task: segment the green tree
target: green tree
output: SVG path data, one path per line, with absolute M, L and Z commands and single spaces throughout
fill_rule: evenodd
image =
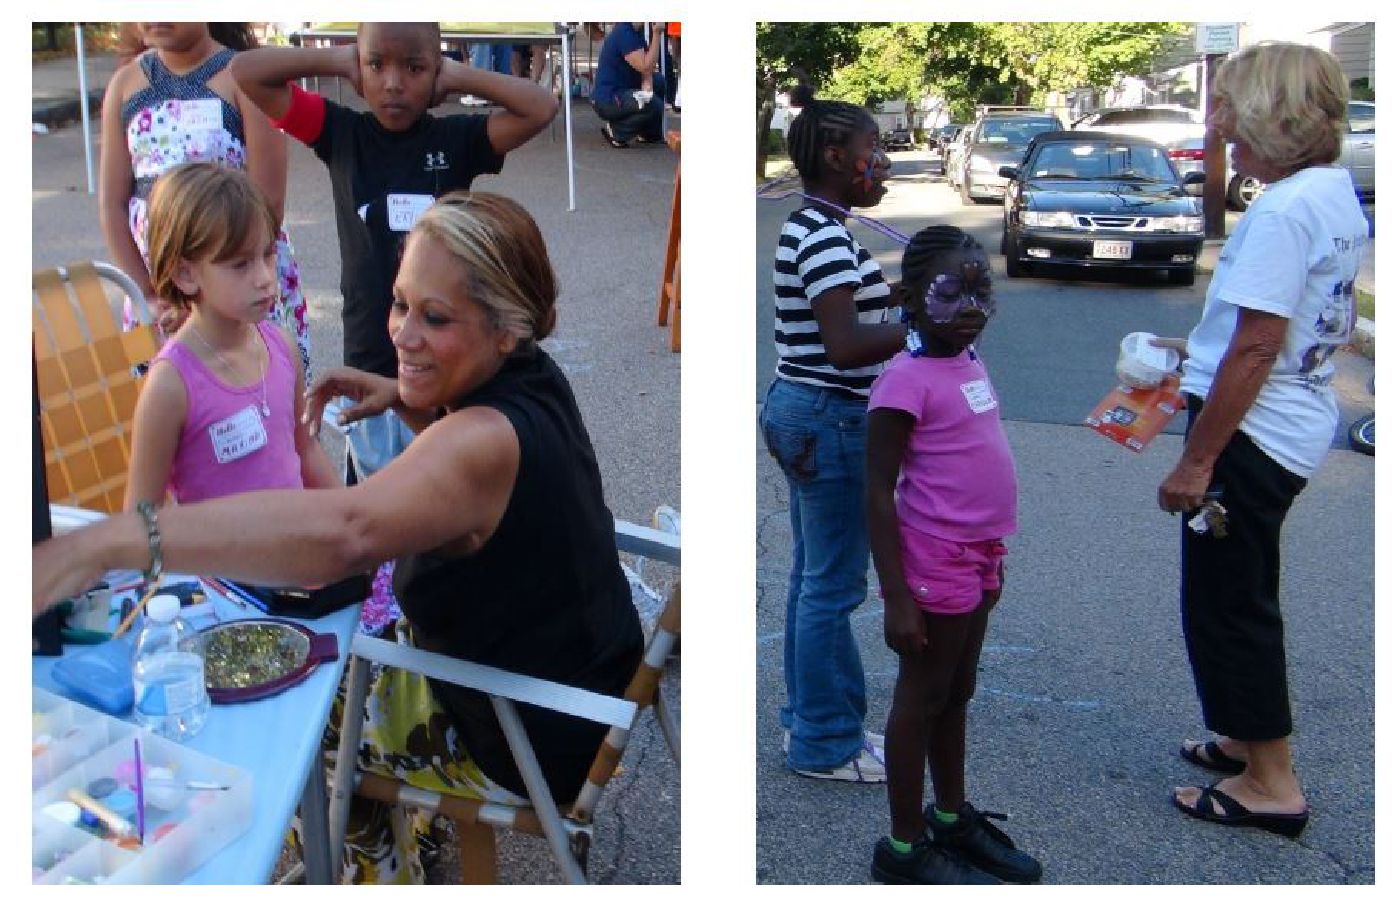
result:
M 757 73 L 756 122 L 757 170 L 759 178 L 763 175 L 768 136 L 775 105 L 775 95 L 780 89 L 791 87 L 799 77 L 804 77 L 815 87 L 825 84 L 834 68 L 854 59 L 859 51 L 858 34 L 864 26 L 853 23 L 824 23 L 820 22 L 772 23 L 760 22 L 756 27 Z
M 929 94 L 940 97 L 953 121 L 970 121 L 978 104 L 1038 104 L 1051 92 L 1081 87 L 1109 87 L 1120 75 L 1145 74 L 1162 45 L 1189 30 L 1188 23 L 1148 22 L 941 22 L 935 23 L 761 23 L 758 27 L 758 168 L 761 176 L 775 92 L 802 71 L 818 93 L 867 106 L 894 99 L 914 103 Z

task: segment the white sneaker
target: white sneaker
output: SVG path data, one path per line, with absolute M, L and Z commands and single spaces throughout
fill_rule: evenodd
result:
M 874 751 L 879 757 L 883 765 L 885 741 L 885 735 L 866 730 L 863 735 L 866 746 Z M 790 742 L 791 738 L 790 731 L 786 728 L 782 728 L 782 749 L 785 756 L 790 750 Z
M 887 777 L 882 753 L 877 755 L 870 744 L 866 742 L 854 758 L 842 765 L 828 771 L 792 768 L 794 772 L 800 775 L 813 778 L 858 783 L 885 783 Z

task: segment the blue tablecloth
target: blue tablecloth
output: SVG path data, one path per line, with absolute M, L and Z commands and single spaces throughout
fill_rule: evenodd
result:
M 249 770 L 253 776 L 254 818 L 249 830 L 186 879 L 187 884 L 268 884 L 309 773 L 316 758 L 334 695 L 345 667 L 348 648 L 360 615 L 358 604 L 320 619 L 299 621 L 317 633 L 335 632 L 340 656 L 319 666 L 305 681 L 273 697 L 242 704 L 213 706 L 204 729 L 185 744 L 191 749 Z M 59 657 L 34 657 L 32 666 L 33 685 L 68 698 L 75 698 L 52 680 L 51 671 Z M 222 620 L 257 617 L 257 613 L 243 610 L 220 598 L 214 598 Z

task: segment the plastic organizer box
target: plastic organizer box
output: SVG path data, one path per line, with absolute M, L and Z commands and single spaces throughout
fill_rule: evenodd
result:
M 178 883 L 239 836 L 252 822 L 252 773 L 219 761 L 137 727 L 35 687 L 33 691 L 33 807 L 32 818 L 33 882 L 38 883 Z M 145 807 L 145 839 L 138 849 L 123 848 L 97 828 L 66 822 L 59 812 L 74 787 L 93 796 L 119 814 L 130 806 L 129 821 L 136 824 L 134 742 L 140 739 Z

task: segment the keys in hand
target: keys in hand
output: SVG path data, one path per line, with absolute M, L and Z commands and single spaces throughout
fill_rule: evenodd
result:
M 1203 535 L 1208 532 L 1216 539 L 1227 537 L 1227 511 L 1217 498 L 1209 497 L 1190 520 L 1186 523 L 1195 533 Z

